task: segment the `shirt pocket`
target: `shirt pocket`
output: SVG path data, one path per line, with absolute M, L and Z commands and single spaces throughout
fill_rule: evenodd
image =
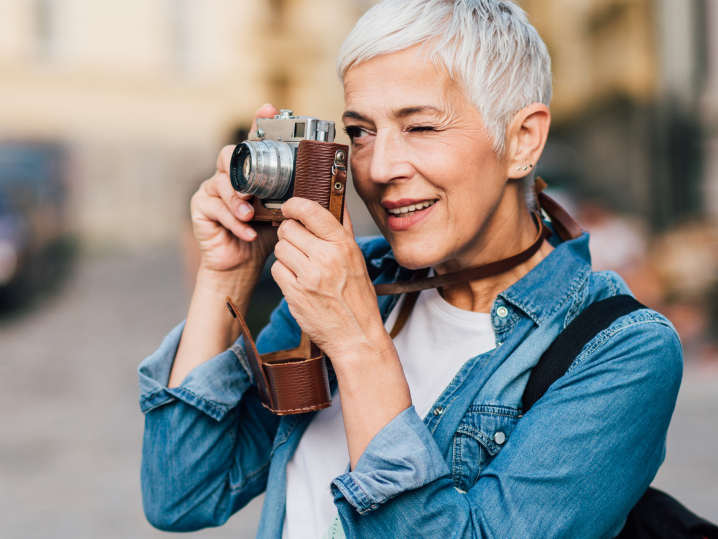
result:
M 460 490 L 465 492 L 474 486 L 483 472 L 501 450 L 506 446 L 519 419 L 519 410 L 508 407 L 493 405 L 473 405 L 468 411 L 461 422 L 454 437 L 452 468 L 452 476 L 455 487 Z

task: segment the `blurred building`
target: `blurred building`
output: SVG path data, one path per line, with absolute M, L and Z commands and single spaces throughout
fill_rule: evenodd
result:
M 555 77 L 554 120 L 550 142 L 541 164 L 542 173 L 558 184 L 577 190 L 584 197 L 601 199 L 620 211 L 644 216 L 658 229 L 686 218 L 709 216 L 718 220 L 718 61 L 718 3 L 713 0 L 523 0 L 519 3 L 527 10 L 552 53 Z
M 590 243 L 594 268 L 618 270 L 641 302 L 665 313 L 679 330 L 686 356 L 715 362 L 718 357 L 718 127 L 718 0 L 521 0 L 552 53 L 554 71 L 553 126 L 538 169 L 551 186 L 562 188 L 577 205 L 578 222 L 592 233 Z
M 343 103 L 342 89 L 336 77 L 334 63 L 340 44 L 361 14 L 361 0 L 128 0 L 121 2 L 100 2 L 89 0 L 0 0 L 0 141 L 55 143 L 64 147 L 68 156 L 69 200 L 72 225 L 87 250 L 146 249 L 178 241 L 177 229 L 187 222 L 189 197 L 200 181 L 212 175 L 218 148 L 230 141 L 237 129 L 248 129 L 255 109 L 267 102 L 302 113 L 339 121 Z
M 357 19 L 376 0 L 128 0 L 114 3 L 85 0 L 0 0 L 0 142 L 37 142 L 64 146 L 68 158 L 69 200 L 72 225 L 86 249 L 144 249 L 176 242 L 176 229 L 187 221 L 189 193 L 212 172 L 217 150 L 249 125 L 255 109 L 265 102 L 338 121 L 342 108 L 342 92 L 333 67 L 339 46 Z M 718 220 L 718 0 L 520 0 L 552 52 L 555 73 L 554 126 L 540 170 L 553 185 L 562 185 L 607 202 L 617 210 L 643 216 L 658 229 L 684 217 L 707 214 Z

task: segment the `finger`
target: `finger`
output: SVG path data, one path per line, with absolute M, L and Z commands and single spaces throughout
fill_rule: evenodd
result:
M 296 285 L 296 275 L 280 261 L 276 260 L 272 265 L 270 270 L 273 278 L 281 290 L 286 299 L 290 299 L 291 293 L 294 289 L 294 285 Z
M 283 204 L 282 211 L 285 217 L 299 221 L 313 234 L 319 238 L 328 241 L 340 241 L 346 239 L 348 233 L 335 217 L 327 210 L 314 201 L 299 197 L 293 197 Z
M 222 148 L 218 157 L 216 165 L 217 171 L 228 174 L 230 170 L 231 159 L 236 145 L 227 145 Z
M 298 248 L 286 240 L 279 240 L 275 246 L 274 252 L 277 259 L 283 263 L 297 278 L 301 278 L 304 274 L 309 260 L 307 256 Z
M 251 220 L 254 215 L 254 209 L 248 200 L 253 196 L 240 193 L 235 191 L 227 174 L 219 173 L 213 177 L 212 182 L 214 190 L 233 214 L 239 220 L 247 222 Z
M 279 113 L 271 104 L 267 103 L 259 108 L 256 112 L 253 123 L 250 129 L 250 133 L 256 132 L 257 128 L 257 118 L 272 118 Z
M 197 219 L 217 222 L 237 237 L 245 241 L 252 242 L 258 235 L 251 226 L 238 220 L 219 197 L 204 195 L 193 199 L 193 204 L 196 211 Z
M 314 253 L 321 252 L 322 249 L 326 247 L 326 241 L 318 238 L 311 232 L 300 222 L 294 219 L 283 221 L 278 230 L 278 239 L 291 243 L 294 247 L 298 249 L 307 257 L 312 258 Z
M 218 171 L 211 179 L 204 183 L 209 182 L 207 186 L 207 192 L 213 196 L 220 196 L 219 191 L 215 182 L 217 176 L 222 175 L 226 180 L 227 185 L 231 186 L 231 181 L 227 173 L 222 172 Z M 236 191 L 233 191 L 239 199 L 251 202 L 253 198 L 253 195 Z
M 345 201 L 344 205 L 343 218 L 343 225 L 351 237 L 355 237 L 353 229 L 353 225 L 348 211 L 348 208 Z

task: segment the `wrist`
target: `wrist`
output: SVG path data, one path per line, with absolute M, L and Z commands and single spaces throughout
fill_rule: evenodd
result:
M 393 370 L 398 366 L 401 371 L 400 361 L 392 340 L 382 325 L 381 332 L 365 335 L 358 339 L 344 339 L 341 346 L 329 351 L 325 351 L 331 360 L 338 378 L 354 379 L 358 376 L 364 378 L 369 372 L 382 372 L 388 370 Z
M 200 266 L 197 276 L 193 298 L 201 298 L 214 304 L 224 305 L 227 295 L 232 299 L 243 316 L 246 316 L 252 296 L 261 276 L 262 267 L 243 267 L 235 270 L 219 271 Z
M 261 266 L 243 266 L 239 268 L 231 270 L 216 270 L 200 265 L 196 279 L 196 287 L 217 295 L 230 296 L 234 299 L 249 287 L 253 288 L 259 281 L 263 267 Z

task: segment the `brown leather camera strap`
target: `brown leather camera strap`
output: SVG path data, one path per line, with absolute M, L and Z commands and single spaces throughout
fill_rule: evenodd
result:
M 540 217 L 535 213 L 535 219 L 537 223 L 538 232 L 532 244 L 525 250 L 513 256 L 494 262 L 432 277 L 416 278 L 410 281 L 375 285 L 376 296 L 391 295 L 412 292 L 441 287 L 466 281 L 477 280 L 501 273 L 527 261 L 537 252 L 550 233 L 545 227 Z
M 229 297 L 227 297 L 227 305 L 232 315 L 239 320 L 241 333 L 244 337 L 246 354 L 258 389 L 261 402 L 275 414 L 284 415 L 315 411 L 332 405 L 325 356 L 309 339 L 303 332 L 298 348 L 260 355 L 243 317 Z M 502 260 L 446 274 L 428 277 L 429 268 L 418 270 L 413 280 L 403 282 L 375 285 L 376 295 L 406 294 L 396 321 L 390 334 L 392 338 L 397 336 L 408 319 L 421 291 L 466 281 L 481 279 L 504 272 L 529 260 L 540 248 L 544 240 L 552 234 L 545 226 L 539 214 L 534 212 L 538 232 L 532 244 L 524 251 Z M 535 185 L 537 204 L 549 217 L 559 237 L 565 241 L 581 237 L 582 231 L 578 225 L 559 204 L 542 192 L 546 185 L 539 177 Z

